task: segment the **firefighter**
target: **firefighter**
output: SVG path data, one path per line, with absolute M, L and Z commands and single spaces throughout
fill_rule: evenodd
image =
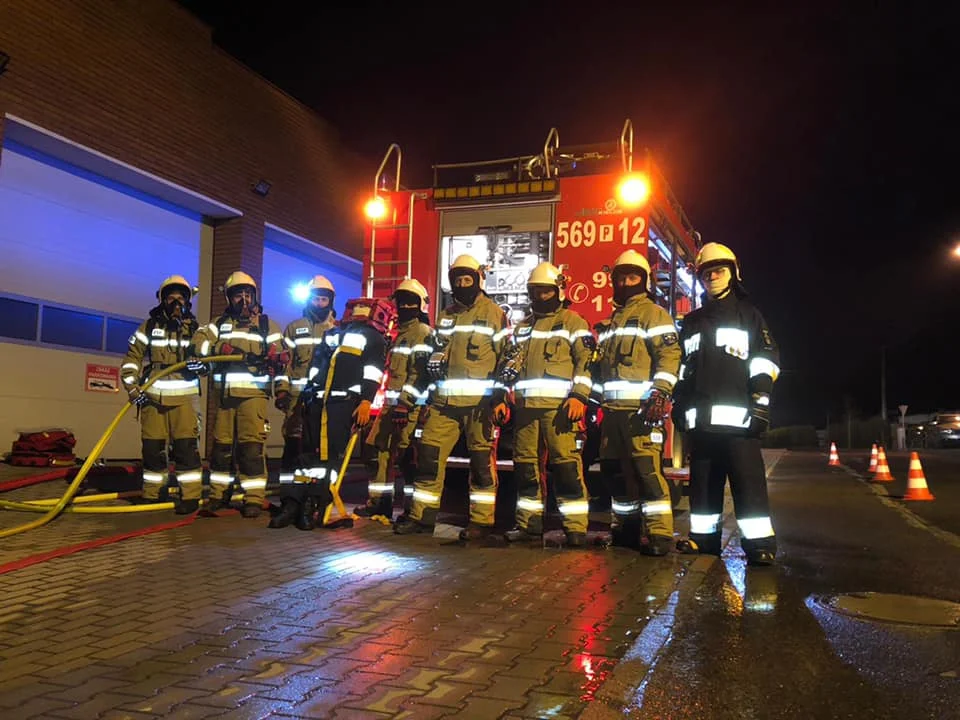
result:
M 360 297 L 349 301 L 339 326 L 326 332 L 321 343 L 316 346 L 308 373 L 308 382 L 301 395 L 306 408 L 303 448 L 292 482 L 281 486 L 281 510 L 271 520 L 269 528 L 283 528 L 292 523 L 300 530 L 312 530 L 333 498 L 329 487 L 336 483 L 345 451 L 352 433 L 357 432 L 369 423 L 373 401 L 382 381 L 388 334 L 395 323 L 395 310 L 390 302 Z
M 502 409 L 496 418 L 492 412 L 491 403 L 497 359 L 509 331 L 504 312 L 483 290 L 484 271 L 476 259 L 464 253 L 454 260 L 448 271 L 454 303 L 439 313 L 435 336 L 435 350 L 428 361 L 428 372 L 434 381 L 419 449 L 418 464 L 410 513 L 395 524 L 395 533 L 404 534 L 432 531 L 439 510 L 444 481 L 445 463 L 462 433 L 466 436 L 471 474 L 469 524 L 460 536 L 462 541 L 488 539 L 494 526 L 497 479 L 494 452 L 494 424 L 507 422 Z
M 599 339 L 599 371 L 602 387 L 604 417 L 602 425 L 601 458 L 605 476 L 613 478 L 612 507 L 615 520 L 614 538 L 617 543 L 639 548 L 644 554 L 658 556 L 666 554 L 673 545 L 673 518 L 669 487 L 661 471 L 661 454 L 664 435 L 663 423 L 669 412 L 670 395 L 677 380 L 681 354 L 677 330 L 668 312 L 650 299 L 651 273 L 647 259 L 637 251 L 627 250 L 617 258 L 612 273 L 615 306 L 608 329 Z M 618 463 L 623 475 L 617 476 Z
M 421 406 L 426 402 L 428 381 L 426 364 L 433 347 L 428 344 L 433 332 L 425 312 L 429 297 L 424 286 L 415 279 L 405 279 L 400 283 L 392 297 L 396 305 L 398 317 L 398 332 L 387 354 L 386 366 L 388 375 L 384 398 L 384 407 L 375 421 L 367 441 L 373 448 L 376 455 L 372 470 L 375 476 L 369 484 L 369 498 L 366 504 L 354 510 L 357 515 L 368 517 L 379 514 L 392 520 L 394 485 L 391 475 L 394 459 L 398 460 L 405 480 L 403 489 L 412 495 L 414 464 L 411 456 L 413 451 L 412 444 Z
M 573 547 L 585 546 L 589 510 L 581 460 L 577 447 L 577 431 L 584 418 L 592 384 L 588 368 L 596 344 L 585 318 L 564 307 L 563 277 L 559 269 L 545 261 L 530 272 L 527 286 L 532 308 L 531 315 L 514 328 L 511 345 L 515 350 L 514 362 L 507 362 L 499 379 L 512 387 L 515 402 L 513 459 L 518 488 L 516 527 L 506 533 L 507 541 L 526 541 L 543 535 L 544 495 L 540 484 L 540 443 L 546 447 L 548 463 L 552 464 L 552 476 L 559 510 L 562 516 L 566 544 Z M 504 414 L 505 406 L 497 405 L 498 414 Z
M 744 552 L 751 565 L 770 565 L 775 561 L 776 541 L 770 516 L 764 465 L 759 436 L 768 427 L 771 390 L 780 370 L 778 348 L 760 311 L 751 303 L 742 284 L 740 265 L 734 252 L 720 243 L 706 243 L 696 258 L 695 270 L 706 291 L 704 305 L 685 316 L 682 333 L 683 362 L 673 415 L 675 422 L 690 433 L 691 450 L 690 479 L 691 531 L 689 540 L 680 540 L 678 550 L 720 555 L 724 488 L 728 476 Z
M 212 387 L 218 402 L 214 431 L 214 443 L 210 461 L 210 493 L 208 509 L 214 511 L 227 505 L 234 480 L 232 473 L 234 462 L 244 495 L 242 513 L 245 518 L 258 518 L 265 496 L 267 473 L 264 446 L 268 436 L 267 404 L 274 377 L 285 373 L 289 360 L 283 341 L 283 335 L 276 323 L 264 314 L 258 300 L 258 289 L 255 280 L 248 274 L 239 271 L 231 274 L 223 285 L 228 307 L 218 319 L 199 330 L 193 341 L 199 357 L 190 367 L 199 372 L 207 372 L 207 365 L 201 361 L 206 356 L 243 354 L 243 360 L 219 365 L 214 370 Z M 289 393 L 289 383 L 282 379 L 275 383 L 277 393 Z
M 190 355 L 188 349 L 199 324 L 191 311 L 192 287 L 183 276 L 173 275 L 163 280 L 156 294 L 159 303 L 129 339 L 129 347 L 121 367 L 121 375 L 131 403 L 139 407 L 142 439 L 143 501 L 158 502 L 168 483 L 168 449 L 172 447 L 172 459 L 175 463 L 180 496 L 175 509 L 176 514 L 188 514 L 198 511 L 202 490 L 202 473 L 198 442 L 199 434 L 199 419 L 197 401 L 199 394 L 199 381 L 196 375 L 188 371 L 174 373 L 158 380 L 145 391 L 140 388 L 156 373 L 174 364 L 187 360 Z
M 307 382 L 307 375 L 316 345 L 323 341 L 323 335 L 336 324 L 334 308 L 335 288 L 324 275 L 316 275 L 308 285 L 310 294 L 303 310 L 303 316 L 289 323 L 284 331 L 284 339 L 291 356 L 289 374 L 277 376 L 275 382 L 279 388 L 286 382 L 290 393 L 278 389 L 275 393 L 275 407 L 285 414 L 282 430 L 284 438 L 284 445 L 279 478 L 281 484 L 291 483 L 301 450 L 302 428 L 302 409 L 299 403 L 301 393 Z

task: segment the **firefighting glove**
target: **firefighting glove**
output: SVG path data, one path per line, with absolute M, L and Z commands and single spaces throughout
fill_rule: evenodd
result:
M 371 401 L 362 399 L 352 415 L 355 428 L 361 428 L 366 426 L 370 422 L 371 408 Z
M 281 390 L 276 393 L 275 402 L 275 407 L 279 410 L 285 412 L 290 408 L 292 397 L 289 391 Z
M 567 398 L 564 404 L 564 408 L 566 409 L 567 417 L 571 423 L 577 423 L 584 417 L 586 409 L 585 403 L 580 398 L 573 396 Z
M 438 381 L 445 379 L 447 370 L 447 362 L 445 353 L 438 351 L 432 353 L 427 363 L 427 373 L 431 380 Z
M 209 373 L 209 365 L 206 363 L 198 359 L 189 360 L 186 365 L 186 369 L 190 372 L 202 377 Z
M 402 405 L 396 405 L 391 412 L 391 419 L 396 429 L 403 430 L 409 422 L 409 408 Z
M 765 393 L 753 393 L 750 413 L 750 429 L 751 433 L 761 434 L 767 430 L 769 426 L 769 395 Z
M 147 395 L 138 387 L 134 387 L 129 392 L 129 401 L 138 408 L 142 408 L 148 401 Z
M 509 406 L 504 402 L 500 402 L 492 408 L 492 419 L 495 425 L 502 427 L 508 423 L 510 416 Z
M 661 426 L 670 413 L 670 399 L 668 393 L 655 389 L 650 392 L 649 398 L 644 406 L 640 411 L 645 426 Z

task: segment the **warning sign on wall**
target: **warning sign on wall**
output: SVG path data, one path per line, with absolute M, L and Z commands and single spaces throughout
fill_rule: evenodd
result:
M 119 374 L 119 368 L 107 365 L 89 364 L 86 365 L 86 372 L 85 387 L 86 391 L 101 392 L 118 392 L 120 383 Z

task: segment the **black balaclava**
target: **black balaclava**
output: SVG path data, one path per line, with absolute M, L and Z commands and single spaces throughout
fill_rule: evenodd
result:
M 395 301 L 398 317 L 398 322 L 402 324 L 415 319 L 420 319 L 422 315 L 421 306 L 421 298 L 415 293 L 404 290 L 400 290 L 395 293 Z
M 646 293 L 647 275 L 644 269 L 638 266 L 624 266 L 614 270 L 614 286 L 613 297 L 614 303 L 620 306 L 625 305 L 628 300 L 637 295 L 642 293 Z M 616 279 L 618 272 L 625 274 L 629 272 L 635 272 L 641 275 L 643 279 L 642 282 L 634 286 L 628 286 L 624 285 L 621 287 L 616 284 Z
M 535 286 L 528 286 L 528 294 L 531 300 L 531 306 L 532 310 L 535 315 L 543 316 L 551 314 L 557 311 L 561 305 L 561 301 L 559 295 L 559 289 L 554 288 L 556 291 L 552 297 L 544 302 L 537 299 L 534 293 Z
M 477 271 L 463 268 L 456 268 L 449 271 L 449 277 L 452 289 L 452 293 L 457 302 L 468 307 L 472 306 L 481 291 L 479 274 Z M 469 275 L 473 277 L 474 281 L 473 285 L 466 287 L 457 287 L 455 282 L 457 277 L 463 275 Z
M 314 307 L 312 301 L 308 301 L 304 311 L 305 316 L 313 322 L 317 323 L 321 323 L 327 320 L 334 309 L 334 304 L 335 294 L 329 290 L 323 289 L 317 289 L 312 292 L 313 296 L 320 296 L 329 298 L 329 304 L 325 307 Z

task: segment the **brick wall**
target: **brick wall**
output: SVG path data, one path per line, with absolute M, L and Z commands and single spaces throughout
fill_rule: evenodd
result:
M 6 74 L 0 77 L 0 116 L 9 113 L 243 211 L 245 218 L 232 227 L 217 228 L 213 277 L 218 285 L 237 266 L 259 278 L 265 220 L 351 256 L 360 257 L 361 233 L 357 208 L 367 177 L 356 172 L 356 158 L 339 148 L 337 133 L 327 122 L 212 45 L 210 29 L 171 0 L 3 0 L 0 4 L 0 48 L 12 57 Z M 252 193 L 251 186 L 262 178 L 273 184 L 266 199 Z M 214 310 L 223 305 L 214 288 L 212 302 Z

